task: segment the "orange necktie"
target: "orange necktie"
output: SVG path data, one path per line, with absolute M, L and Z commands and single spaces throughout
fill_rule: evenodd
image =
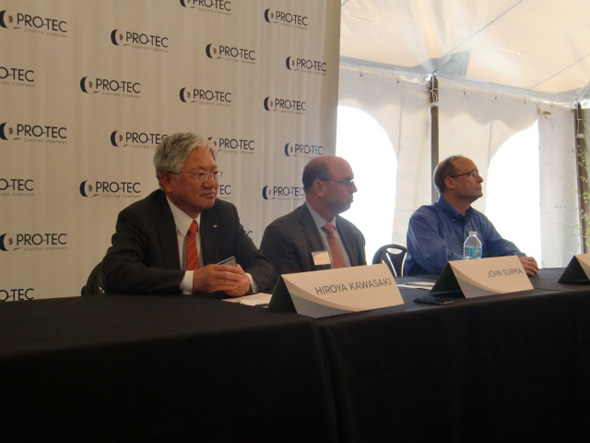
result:
M 199 259 L 198 254 L 196 237 L 198 229 L 197 223 L 194 219 L 190 226 L 187 234 L 186 251 L 186 270 L 196 270 L 199 266 Z
M 327 234 L 327 240 L 330 251 L 332 258 L 332 268 L 339 268 L 346 267 L 346 263 L 341 249 L 337 240 L 334 233 L 334 227 L 331 223 L 326 223 L 322 228 Z

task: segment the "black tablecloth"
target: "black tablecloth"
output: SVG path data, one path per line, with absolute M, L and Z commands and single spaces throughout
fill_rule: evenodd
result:
M 0 422 L 3 435 L 22 441 L 285 441 L 335 441 L 334 409 L 323 355 L 316 328 L 311 320 L 304 317 L 197 297 L 141 296 L 98 296 L 0 304 Z
M 406 305 L 317 320 L 327 353 L 337 407 L 339 440 L 346 442 L 436 441 L 572 441 L 588 437 L 590 369 L 590 293 L 586 287 L 561 287 L 565 292 L 537 289 L 521 293 L 456 300 L 454 304 L 445 306 L 428 306 L 411 303 L 414 297 L 428 293 L 423 290 L 401 290 Z M 543 274 L 536 281 L 545 281 Z M 397 282 L 418 279 L 404 278 Z
M 454 304 L 443 306 L 418 305 L 412 301 L 427 290 L 401 289 L 405 305 L 315 320 L 306 317 L 197 297 L 173 296 L 108 296 L 71 298 L 0 304 L 0 425 L 3 433 L 22 441 L 306 441 L 379 442 L 404 441 L 586 441 L 590 431 L 590 285 L 564 285 L 556 282 L 563 270 L 543 270 L 531 280 L 535 290 L 466 300 L 456 296 Z M 435 275 L 418 279 L 435 281 Z M 406 277 L 397 282 L 417 279 Z

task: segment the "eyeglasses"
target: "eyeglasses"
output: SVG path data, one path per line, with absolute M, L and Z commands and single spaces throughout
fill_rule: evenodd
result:
M 468 176 L 472 178 L 474 178 L 481 177 L 478 170 L 474 170 L 466 173 L 465 173 L 453 175 L 448 176 L 448 177 L 453 178 L 455 178 L 463 176 Z
M 172 174 L 179 175 L 183 175 L 191 177 L 196 181 L 202 183 L 210 179 L 217 181 L 221 178 L 223 174 L 222 171 L 206 172 L 202 171 L 194 174 L 181 172 Z
M 354 179 L 346 178 L 344 179 L 339 180 L 327 179 L 318 179 L 321 181 L 326 181 L 338 183 L 344 185 L 348 187 L 352 187 L 350 186 L 354 185 Z

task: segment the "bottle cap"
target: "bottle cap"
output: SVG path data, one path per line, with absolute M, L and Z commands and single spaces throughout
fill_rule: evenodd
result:
M 469 231 L 469 235 L 477 235 L 477 231 Z

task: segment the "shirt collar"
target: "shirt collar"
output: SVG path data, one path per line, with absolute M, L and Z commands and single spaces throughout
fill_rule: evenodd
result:
M 441 194 L 438 200 L 435 204 L 439 207 L 439 209 L 446 213 L 454 219 L 460 217 L 464 216 L 460 213 L 445 200 Z M 468 217 L 473 210 L 471 206 L 466 211 L 465 217 Z
M 335 219 L 335 218 L 330 221 L 326 222 L 326 220 L 306 202 L 305 203 L 315 223 L 317 228 L 320 229 L 327 223 L 332 223 L 337 230 L 336 226 Z
M 193 219 L 171 202 L 171 201 L 167 196 L 166 198 L 172 213 L 173 217 L 177 230 L 182 236 L 186 235 L 191 224 Z M 194 219 L 200 226 L 200 219 L 201 213 Z

